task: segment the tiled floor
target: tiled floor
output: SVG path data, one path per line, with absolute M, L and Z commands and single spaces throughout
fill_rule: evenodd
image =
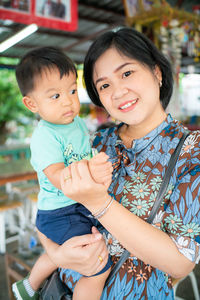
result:
M 5 268 L 4 255 L 0 255 L 0 300 L 10 300 L 8 294 L 8 288 L 6 278 L 6 272 Z M 182 282 L 181 282 L 177 289 L 177 295 L 185 300 L 195 300 L 194 296 L 192 292 L 192 288 L 191 283 L 189 278 L 187 278 Z M 194 272 L 197 279 L 199 291 L 199 295 L 200 293 L 200 264 L 196 266 Z

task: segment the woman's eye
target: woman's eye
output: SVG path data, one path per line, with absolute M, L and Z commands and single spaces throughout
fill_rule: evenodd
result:
M 53 95 L 51 98 L 54 99 L 58 99 L 60 95 L 58 94 Z
M 76 93 L 76 91 L 78 90 L 74 89 L 70 91 L 70 95 L 71 93 L 72 95 Z
M 127 77 L 131 75 L 132 71 L 127 71 L 123 73 L 123 77 Z
M 108 87 L 110 85 L 108 84 L 103 84 L 100 88 L 100 90 L 102 90 Z

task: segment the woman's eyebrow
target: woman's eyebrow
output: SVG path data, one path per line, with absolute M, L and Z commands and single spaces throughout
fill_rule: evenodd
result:
M 117 72 L 124 67 L 128 65 L 133 64 L 133 62 L 127 62 L 119 66 L 115 69 L 113 73 L 116 73 Z M 102 81 L 106 79 L 106 77 L 101 77 L 97 79 L 95 83 L 96 86 L 97 84 L 97 83 Z
M 95 83 L 95 86 L 97 86 L 97 82 L 98 83 L 106 79 L 106 77 L 101 77 L 97 79 Z
M 133 62 L 127 62 L 123 64 L 118 67 L 114 70 L 114 73 L 118 72 L 119 70 L 128 65 L 133 64 Z

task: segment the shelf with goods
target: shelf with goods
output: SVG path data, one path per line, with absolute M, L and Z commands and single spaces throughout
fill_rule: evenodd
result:
M 185 108 L 186 104 L 184 104 L 185 93 L 183 93 L 182 79 L 184 75 L 190 74 L 192 68 L 192 73 L 200 73 L 200 5 L 190 5 L 191 9 L 187 11 L 174 6 L 172 7 L 169 3 L 183 4 L 184 2 L 160 0 L 123 0 L 126 17 L 126 22 L 128 26 L 132 27 L 141 32 L 151 39 L 154 43 L 168 59 L 171 63 L 174 76 L 174 92 L 167 111 L 173 113 L 173 116 L 180 120 L 188 118 L 191 114 L 191 108 L 189 113 Z M 200 98 L 199 92 L 196 89 L 195 94 L 195 98 Z M 196 111 L 197 115 L 200 115 L 200 111 Z M 200 123 L 193 124 L 198 127 Z M 185 7 L 185 1 L 182 7 Z M 190 103 L 191 101 L 191 94 L 190 96 Z

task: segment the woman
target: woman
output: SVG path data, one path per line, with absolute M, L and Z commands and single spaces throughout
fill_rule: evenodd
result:
M 168 61 L 146 37 L 133 29 L 123 28 L 115 32 L 108 32 L 99 37 L 91 46 L 85 59 L 84 68 L 84 74 L 86 86 L 89 96 L 96 105 L 103 106 L 111 116 L 121 122 L 118 126 L 100 131 L 94 140 L 94 145 L 98 151 L 105 151 L 109 156 L 114 167 L 113 178 L 108 193 L 103 185 L 97 184 L 93 181 L 90 175 L 87 161 L 82 161 L 71 165 L 71 175 L 65 170 L 62 176 L 62 189 L 67 196 L 84 205 L 96 216 L 106 230 L 103 234 L 114 263 L 118 260 L 125 247 L 131 254 L 111 283 L 105 288 L 101 299 L 173 299 L 171 276 L 178 278 L 187 275 L 199 261 L 200 255 L 200 166 L 200 135 L 198 131 L 191 133 L 185 142 L 174 171 L 171 177 L 169 187 L 162 204 L 153 222 L 153 226 L 145 221 L 148 217 L 157 194 L 171 156 L 184 132 L 184 127 L 165 112 L 172 93 L 172 73 Z M 49 254 L 57 265 L 61 265 L 61 260 L 65 260 L 65 266 L 69 268 L 70 247 L 69 243 L 60 247 L 43 238 L 43 243 Z M 100 267 L 100 260 L 96 254 L 95 258 L 88 255 L 87 269 L 92 258 L 95 266 L 83 271 L 84 267 L 78 258 L 79 267 L 74 268 L 74 257 L 71 268 L 85 275 Z M 60 274 L 63 281 L 72 288 L 82 276 L 75 272 L 62 269 Z M 102 247 L 102 258 L 106 257 L 106 250 Z M 67 253 L 63 259 L 64 247 L 68 249 Z

